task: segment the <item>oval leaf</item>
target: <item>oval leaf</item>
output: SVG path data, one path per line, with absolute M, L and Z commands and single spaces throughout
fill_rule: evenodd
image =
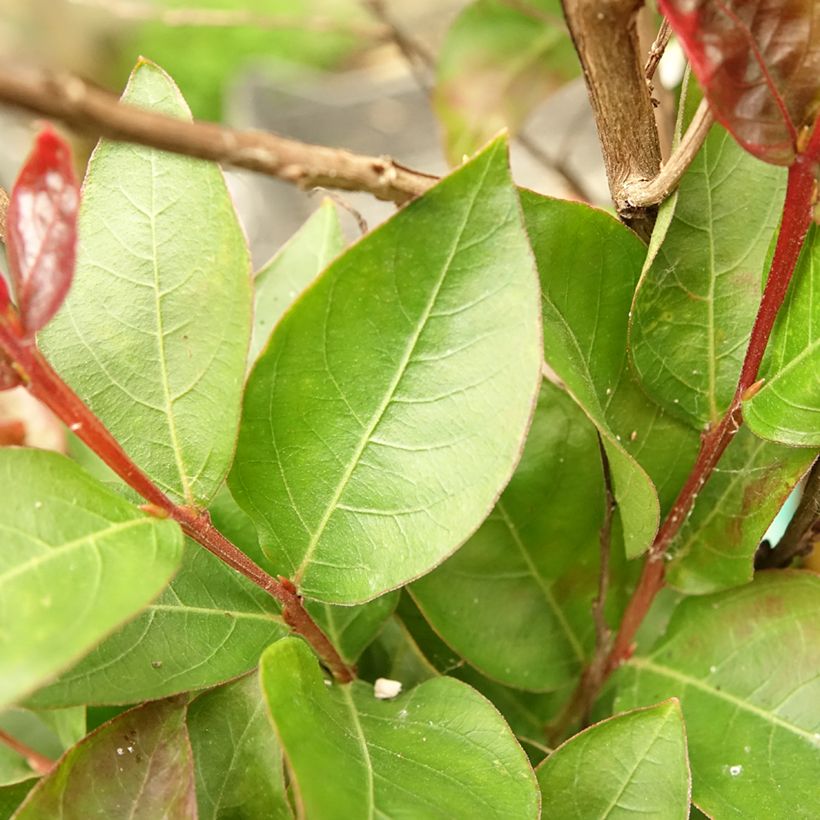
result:
M 743 405 L 743 417 L 755 434 L 787 445 L 813 447 L 820 446 L 820 311 L 817 307 L 820 295 L 820 226 L 813 224 L 808 235 L 784 303 L 779 312 L 769 343 L 768 352 L 761 371 L 765 381 L 759 392 Z
M 617 710 L 653 703 L 665 697 L 679 697 L 686 722 L 693 779 L 693 801 L 712 817 L 806 818 L 820 816 L 820 794 L 817 789 L 820 767 L 820 676 L 820 577 L 807 572 L 773 571 L 759 574 L 751 585 L 726 593 L 684 600 L 674 614 L 663 639 L 647 657 L 634 657 L 618 674 Z
M 186 731 L 184 701 L 159 701 L 128 711 L 98 729 L 66 753 L 54 770 L 37 784 L 14 816 L 15 820 L 70 820 L 81 817 L 132 818 L 166 818 L 170 820 L 197 820 L 196 800 L 191 750 Z
M 3 533 L 3 548 L 0 552 L 0 704 L 10 703 L 48 680 L 93 647 L 108 633 L 141 610 L 164 588 L 179 565 L 183 539 L 176 523 L 151 518 L 103 487 L 73 463 L 54 453 L 35 450 L 1 449 L 0 458 L 0 529 Z
M 222 481 L 233 456 L 249 338 L 251 294 L 248 250 L 220 170 L 215 164 L 145 147 L 103 140 L 98 145 L 88 165 L 79 224 L 80 242 L 75 283 L 63 308 L 40 339 L 51 363 L 104 422 L 137 464 L 177 501 L 206 503 Z M 190 119 L 189 111 L 172 80 L 156 66 L 143 60 L 135 67 L 122 101 L 178 118 Z
M 46 324 L 59 308 L 68 293 L 74 273 L 77 236 L 77 211 L 79 203 L 79 187 L 74 173 L 69 145 L 50 128 L 46 128 L 37 136 L 34 147 L 22 169 L 12 190 L 6 217 L 6 244 L 10 276 L 13 284 L 20 318 L 28 335 L 32 335 Z
M 681 40 L 694 71 L 709 100 L 716 117 L 748 151 L 769 162 L 790 166 L 796 154 L 799 129 L 812 124 L 820 106 L 820 87 L 816 81 L 820 71 L 820 5 L 814 0 L 674 0 L 659 0 L 660 8 Z
M 542 794 L 543 820 L 587 820 L 591 818 L 622 818 L 655 817 L 667 820 L 685 820 L 689 815 L 691 780 L 687 755 L 685 730 L 679 703 L 674 699 L 657 705 L 617 715 L 594 725 L 571 738 L 552 753 L 536 770 Z
M 271 715 L 287 756 L 302 812 L 313 820 L 404 816 L 425 817 L 537 818 L 539 805 L 534 776 L 525 756 L 506 724 L 489 702 L 465 684 L 450 678 L 436 678 L 392 700 L 376 700 L 371 686 L 361 683 L 327 687 L 315 657 L 302 640 L 287 638 L 271 647 L 262 657 L 260 674 Z
M 464 542 L 487 515 L 515 467 L 528 426 L 540 377 L 541 351 L 537 282 L 503 143 L 499 141 L 338 258 L 282 319 L 251 375 L 247 388 L 236 460 L 229 481 L 234 496 L 260 528 L 260 542 L 279 573 L 294 579 L 303 595 L 327 602 L 358 604 L 429 571 Z

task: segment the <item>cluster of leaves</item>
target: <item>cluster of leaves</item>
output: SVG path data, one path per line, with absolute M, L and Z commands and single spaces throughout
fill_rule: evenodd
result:
M 65 303 L 73 229 L 58 211 L 76 189 L 55 137 L 46 135 L 14 191 L 8 240 L 16 310 L 2 291 L 5 322 L 18 318 L 48 359 L 161 490 L 177 504 L 207 508 L 219 529 L 269 573 L 290 578 L 339 653 L 360 671 L 354 683 L 332 682 L 307 643 L 290 635 L 276 601 L 183 535 L 177 524 L 144 513 L 135 495 L 77 440 L 70 457 L 32 450 L 0 449 L 0 662 L 0 730 L 59 763 L 44 776 L 11 750 L 0 753 L 0 815 L 21 818 L 66 817 L 508 817 L 688 816 L 692 802 L 711 816 L 811 817 L 820 814 L 816 785 L 820 761 L 820 578 L 802 569 L 753 574 L 754 553 L 771 519 L 815 458 L 818 445 L 818 316 L 812 309 L 820 265 L 820 235 L 811 229 L 763 367 L 767 385 L 745 404 L 748 424 L 734 439 L 669 551 L 667 598 L 595 707 L 596 723 L 551 751 L 546 740 L 597 645 L 590 607 L 596 595 L 607 490 L 603 451 L 616 504 L 606 618 L 616 628 L 644 554 L 697 455 L 701 430 L 721 417 L 730 403 L 760 296 L 786 183 L 786 170 L 761 163 L 715 126 L 676 194 L 664 204 L 650 248 L 603 211 L 518 190 L 510 178 L 504 140 L 497 140 L 387 222 L 346 249 L 334 207 L 326 203 L 268 265 L 251 278 L 247 249 L 218 167 L 207 162 L 103 140 L 88 165 L 79 214 L 76 273 Z M 140 62 L 123 100 L 179 118 L 190 115 L 173 81 L 154 64 Z M 26 239 L 26 226 L 56 243 L 35 257 Z M 378 677 L 404 684 L 397 697 L 379 698 Z

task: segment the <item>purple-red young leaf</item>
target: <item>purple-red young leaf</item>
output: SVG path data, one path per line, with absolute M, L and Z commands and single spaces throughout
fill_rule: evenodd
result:
M 694 71 L 708 98 L 715 116 L 749 152 L 768 162 L 780 165 L 791 165 L 796 155 L 799 132 L 805 126 L 811 126 L 820 108 L 820 2 L 816 0 L 659 0 L 660 7 L 682 43 Z
M 49 321 L 61 305 L 70 287 L 75 265 L 77 211 L 79 203 L 79 187 L 74 173 L 69 145 L 48 126 L 38 134 L 34 147 L 20 173 L 12 191 L 7 216 L 7 251 L 11 278 L 22 323 L 27 334 L 31 336 Z

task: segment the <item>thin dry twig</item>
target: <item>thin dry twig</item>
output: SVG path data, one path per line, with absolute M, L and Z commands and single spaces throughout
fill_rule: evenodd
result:
M 409 169 L 390 158 L 360 155 L 341 149 L 299 142 L 269 132 L 233 129 L 204 121 L 188 122 L 124 104 L 111 94 L 89 85 L 74 74 L 1 66 L 0 71 L 0 101 L 39 115 L 59 120 L 78 131 L 115 140 L 131 142 L 186 155 L 215 161 L 267 174 L 306 189 L 320 187 L 367 192 L 382 200 L 403 204 L 428 190 L 438 180 L 437 176 Z
M 653 91 L 652 80 L 658 65 L 664 53 L 670 39 L 672 31 L 667 19 L 663 18 L 657 35 L 649 51 L 648 57 L 644 69 L 644 74 L 649 85 L 650 93 Z

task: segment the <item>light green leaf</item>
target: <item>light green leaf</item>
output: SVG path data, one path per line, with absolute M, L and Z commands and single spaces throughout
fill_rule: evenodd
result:
M 695 433 L 664 414 L 662 409 L 648 400 L 629 372 L 626 343 L 628 314 L 646 248 L 634 234 L 607 214 L 577 203 L 549 199 L 530 192 L 521 193 L 526 220 L 541 277 L 545 359 L 600 432 L 609 459 L 627 555 L 635 558 L 651 544 L 658 526 L 661 506 L 669 504 L 688 473 L 699 444 Z
M 451 165 L 458 165 L 465 155 L 471 155 L 505 127 L 515 133 L 535 106 L 559 85 L 579 74 L 579 65 L 565 26 L 560 2 L 556 0 L 524 0 L 515 4 L 499 0 L 477 0 L 462 10 L 450 29 L 440 50 L 433 101 L 434 108 L 444 127 L 446 152 Z
M 462 545 L 488 514 L 519 458 L 540 379 L 541 355 L 537 281 L 515 191 L 510 179 L 504 143 L 499 141 L 352 247 L 318 278 L 281 320 L 248 382 L 236 460 L 229 481 L 234 497 L 259 526 L 260 540 L 277 573 L 291 577 L 305 596 L 329 603 L 362 603 L 427 572 Z
M 760 391 L 744 404 L 742 417 L 758 436 L 790 445 L 820 447 L 820 311 L 817 307 L 820 290 L 820 226 L 815 224 L 811 227 L 786 298 L 777 318 L 760 375 L 766 379 Z
M 320 207 L 276 254 L 261 268 L 254 278 L 255 308 L 249 361 L 253 363 L 266 344 L 273 328 L 293 301 L 344 248 L 344 239 L 336 208 L 331 199 L 325 199 Z
M 104 422 L 134 460 L 175 500 L 206 503 L 223 480 L 233 458 L 250 329 L 250 257 L 219 167 L 212 163 L 127 143 L 102 140 L 89 162 L 80 212 L 77 268 L 70 296 L 56 318 L 41 335 L 41 344 L 53 365 Z M 143 60 L 135 68 L 122 101 L 181 119 L 191 119 L 188 109 L 173 81 L 155 65 Z
M 152 519 L 102 486 L 69 460 L 54 453 L 36 450 L 0 449 L 0 518 L 4 546 L 0 552 L 0 706 L 14 701 L 63 670 L 117 627 L 140 611 L 164 588 L 179 565 L 183 538 L 175 522 Z
M 604 509 L 602 469 L 596 430 L 569 396 L 547 382 L 543 384 L 522 460 L 492 514 L 470 540 L 443 565 L 413 584 L 409 591 L 435 631 L 472 665 L 492 678 L 506 684 L 536 690 L 555 689 L 576 676 L 584 663 L 592 636 L 591 603 L 597 591 L 598 537 Z
M 257 675 L 251 675 L 204 693 L 195 699 L 188 709 L 187 725 L 193 752 L 198 810 L 198 820 L 242 820 L 276 820 L 293 817 L 286 795 L 282 752 L 269 719 Z
M 538 818 L 538 794 L 532 770 L 508 727 L 492 705 L 468 686 L 451 678 L 435 678 L 392 700 L 376 700 L 371 687 L 363 682 L 327 687 L 313 653 L 301 640 L 289 638 L 274 645 L 262 656 L 261 671 L 263 690 L 293 775 L 294 786 L 303 813 L 312 820 L 327 820 L 402 816 L 416 819 L 450 817 L 513 818 Z
M 699 429 L 720 419 L 733 395 L 761 295 L 761 279 L 771 238 L 777 226 L 785 191 L 785 169 L 760 161 L 741 148 L 721 126 L 715 125 L 681 181 L 672 209 L 670 225 L 662 225 L 662 243 L 647 264 L 635 294 L 630 331 L 631 357 L 645 391 L 669 412 Z
M 654 706 L 617 715 L 594 725 L 571 738 L 551 754 L 536 770 L 541 789 L 544 820 L 588 820 L 595 818 L 622 820 L 651 817 L 666 820 L 684 820 L 688 817 L 691 786 L 684 725 L 679 704 L 673 699 Z
M 814 818 L 820 815 L 820 709 L 820 577 L 804 571 L 771 571 L 758 574 L 752 584 L 725 593 L 684 600 L 673 615 L 664 638 L 648 656 L 634 657 L 617 673 L 617 710 L 650 704 L 672 696 L 680 699 L 686 725 L 693 778 L 693 800 L 706 814 L 716 817 Z
M 197 815 L 191 750 L 186 731 L 184 701 L 172 700 L 150 703 L 127 712 L 101 727 L 70 750 L 55 769 L 38 783 L 14 816 L 15 820 L 76 820 L 93 817 L 118 818 L 166 818 L 170 820 L 195 820 Z
M 747 428 L 741 428 L 730 444 L 714 472 L 699 494 L 695 505 L 671 547 L 666 574 L 667 584 L 687 594 L 704 594 L 744 584 L 753 578 L 755 552 L 766 531 L 794 487 L 814 461 L 815 453 L 809 450 L 789 447 L 757 439 Z

